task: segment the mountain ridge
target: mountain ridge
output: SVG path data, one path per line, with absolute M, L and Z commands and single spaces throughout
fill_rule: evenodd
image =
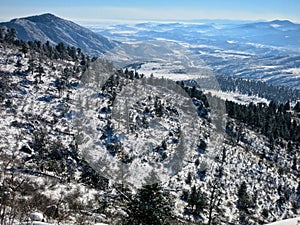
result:
M 28 41 L 33 41 L 37 40 L 44 43 L 48 41 L 53 45 L 57 44 L 61 42 L 69 46 L 74 46 L 82 49 L 86 53 L 94 56 L 98 56 L 111 49 L 115 47 L 115 43 L 107 38 L 99 34 L 96 34 L 87 28 L 81 26 L 69 20 L 64 19 L 56 16 L 50 13 L 43 14 L 21 18 L 17 18 L 13 19 L 8 22 L 4 22 L 0 23 L 0 26 L 3 26 L 7 28 L 12 28 L 16 29 L 17 33 L 17 38 L 21 40 Z

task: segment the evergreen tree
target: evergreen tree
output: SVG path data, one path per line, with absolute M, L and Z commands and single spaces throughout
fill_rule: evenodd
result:
M 15 65 L 15 66 L 17 69 L 17 71 L 15 72 L 20 73 L 21 69 L 23 65 L 24 64 L 22 64 L 20 59 L 18 59 Z
M 297 171 L 297 158 L 295 154 L 293 158 L 292 168 L 293 170 Z
M 71 47 L 69 47 L 68 52 L 72 59 L 75 60 L 77 59 L 76 50 L 77 49 L 73 46 Z
M 13 43 L 16 37 L 16 30 L 13 28 L 9 29 L 8 29 L 6 34 L 5 37 L 5 41 L 8 43 Z
M 145 185 L 140 189 L 138 190 L 137 194 L 132 197 L 128 203 L 125 210 L 127 212 L 127 216 L 122 224 L 127 225 L 166 225 L 170 224 L 170 220 L 172 219 L 172 210 L 173 204 L 169 195 L 169 193 L 164 191 L 159 183 L 149 185 Z
M 0 27 L 0 42 L 3 42 L 4 40 L 4 28 L 2 27 Z
M 163 107 L 161 103 L 161 102 L 157 96 L 154 103 L 155 112 L 158 117 L 162 117 L 163 115 Z
M 40 62 L 38 66 L 39 67 L 37 67 L 35 72 L 37 72 L 37 75 L 35 77 L 37 82 L 41 83 L 42 81 L 41 77 L 43 76 L 41 75 L 45 73 L 44 69 L 41 64 Z
M 298 101 L 294 107 L 294 109 L 296 112 L 300 112 L 300 101 Z
M 192 172 L 188 172 L 188 175 L 185 181 L 186 184 L 191 185 L 192 178 L 191 173 Z
M 30 58 L 28 62 L 28 71 L 32 73 L 30 74 L 33 74 L 35 69 L 35 65 L 36 67 L 35 62 L 33 58 Z
M 245 181 L 241 184 L 241 185 L 238 190 L 238 192 L 237 197 L 238 195 L 237 208 L 241 211 L 246 211 L 253 206 L 253 204 L 252 200 L 247 191 L 247 185 Z
M 28 43 L 24 41 L 21 41 L 20 46 L 21 44 L 21 52 L 25 54 L 26 55 L 28 53 L 29 49 Z
M 58 53 L 59 58 L 64 59 L 65 59 L 66 54 L 66 50 L 65 46 L 62 42 L 58 44 L 57 43 L 56 49 Z
M 53 48 L 48 40 L 43 46 L 43 47 L 45 54 L 46 55 L 50 58 L 52 59 L 53 57 L 54 52 Z
M 164 140 L 163 139 L 161 146 L 163 149 L 164 150 L 168 149 L 167 148 L 167 142 Z
M 287 101 L 284 106 L 284 111 L 287 111 L 291 109 L 290 105 L 290 101 Z
M 207 204 L 207 200 L 203 193 L 199 190 L 201 189 L 197 189 L 196 186 L 193 186 L 187 200 L 188 205 L 191 210 L 192 213 L 198 214 L 205 208 Z

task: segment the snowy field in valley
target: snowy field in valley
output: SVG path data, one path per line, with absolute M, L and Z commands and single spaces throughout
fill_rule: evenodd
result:
M 272 223 L 268 224 L 269 225 L 299 225 L 300 223 L 300 217 L 296 217 L 298 218 L 289 219 L 285 220 Z

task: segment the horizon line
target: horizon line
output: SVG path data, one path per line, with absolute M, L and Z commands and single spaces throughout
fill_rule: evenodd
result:
M 134 18 L 123 19 L 103 18 L 97 18 L 92 19 L 92 18 L 87 19 L 79 18 L 70 18 L 59 15 L 55 13 L 49 12 L 41 12 L 41 13 L 11 18 L 0 18 L 0 22 L 9 22 L 12 20 L 17 19 L 21 19 L 33 16 L 39 16 L 47 14 L 51 14 L 55 16 L 63 19 L 72 21 L 78 23 L 101 23 L 105 22 L 110 23 L 108 22 L 125 23 L 146 22 L 159 22 L 163 23 L 170 22 L 189 22 L 193 23 L 204 22 L 228 22 L 235 23 L 239 22 L 241 23 L 262 22 L 270 22 L 278 20 L 279 21 L 287 21 L 291 22 L 295 24 L 300 24 L 300 21 L 293 20 L 289 19 L 280 18 L 266 19 L 241 19 L 219 18 L 208 18 L 182 19 L 166 18 L 156 19 L 138 18 L 140 19 Z

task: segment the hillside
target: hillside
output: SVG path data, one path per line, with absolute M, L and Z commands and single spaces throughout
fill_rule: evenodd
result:
M 111 49 L 115 46 L 114 42 L 110 40 L 99 34 L 94 33 L 88 29 L 81 26 L 71 21 L 63 19 L 51 14 L 42 14 L 44 15 L 33 16 L 22 18 L 13 19 L 8 22 L 4 22 L 0 23 L 0 27 L 13 28 L 17 31 L 17 37 L 19 40 L 30 41 L 40 41 L 43 43 L 50 42 L 50 44 L 55 45 L 61 42 L 69 46 L 74 46 L 82 49 L 85 53 L 90 55 L 97 56 Z
M 33 217 L 31 213 L 41 213 L 49 224 L 94 224 L 99 223 L 122 224 L 131 219 L 132 211 L 141 210 L 135 204 L 142 192 L 142 187 L 149 188 L 158 181 L 163 189 L 157 189 L 162 199 L 170 199 L 166 207 L 172 211 L 172 216 L 164 215 L 171 224 L 207 224 L 213 221 L 217 224 L 263 224 L 286 218 L 299 216 L 299 145 L 297 138 L 292 142 L 279 133 L 275 140 L 266 136 L 260 131 L 240 120 L 238 112 L 246 107 L 235 105 L 234 118 L 227 117 L 224 102 L 212 97 L 205 97 L 201 91 L 163 78 L 147 77 L 133 71 L 115 69 L 110 62 L 99 59 L 92 61 L 86 57 L 80 56 L 51 59 L 44 50 L 35 49 L 23 54 L 17 45 L 1 43 L 0 51 L 1 89 L 0 145 L 1 151 L 1 221 L 16 223 L 38 219 Z M 285 120 L 295 121 L 293 126 L 299 127 L 299 119 L 285 111 L 281 115 L 286 115 Z M 278 113 L 277 106 L 270 105 L 264 110 L 273 109 Z M 149 203 L 144 200 L 140 207 Z M 85 65 L 80 58 L 86 58 Z M 153 208 L 147 210 L 152 213 Z

